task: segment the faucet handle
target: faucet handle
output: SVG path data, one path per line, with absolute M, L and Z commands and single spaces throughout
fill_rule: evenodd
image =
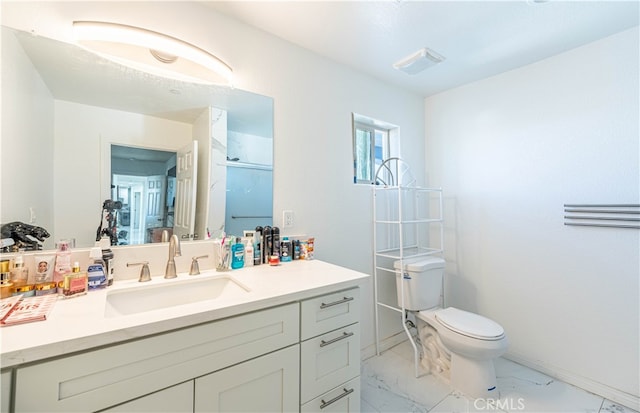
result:
M 191 268 L 190 267 L 189 275 L 196 275 L 200 274 L 198 259 L 207 258 L 208 258 L 208 255 L 204 255 L 202 256 L 192 257 L 192 261 Z
M 149 271 L 148 261 L 142 261 L 144 262 L 126 263 L 127 267 L 138 265 L 142 266 L 138 282 L 144 282 L 151 281 L 150 270 Z

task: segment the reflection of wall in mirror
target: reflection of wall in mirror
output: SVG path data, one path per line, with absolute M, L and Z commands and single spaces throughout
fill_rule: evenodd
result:
M 19 221 L 35 224 L 48 230 L 52 234 L 43 244 L 45 249 L 53 248 L 57 236 L 54 232 L 54 212 L 52 208 L 54 191 L 53 161 L 54 143 L 54 102 L 48 89 L 17 41 L 14 36 L 5 36 L 3 31 L 0 61 L 2 76 L 1 100 L 2 138 L 2 150 L 0 154 L 1 181 L 0 186 L 2 193 L 0 211 L 0 223 Z M 93 216 L 93 227 L 94 237 L 101 204 L 96 207 Z M 31 220 L 31 210 L 36 220 Z
M 273 143 L 271 138 L 228 130 L 227 154 L 230 159 L 237 159 L 239 162 L 273 166 Z
M 245 134 L 229 130 L 228 137 L 228 158 L 239 160 L 227 162 L 227 185 L 225 229 L 227 233 L 238 236 L 243 234 L 243 230 L 250 230 L 258 226 L 273 226 L 273 197 L 272 186 L 273 180 L 272 161 L 273 157 L 272 153 L 273 147 L 271 139 L 260 136 Z
M 105 148 L 112 143 L 143 147 L 151 147 L 174 151 L 191 141 L 191 125 L 154 117 L 56 100 L 56 150 L 55 157 L 56 173 L 55 181 L 62 184 L 56 186 L 55 210 L 56 236 L 63 236 L 60 231 L 72 231 L 77 233 L 79 228 L 87 228 L 88 233 L 95 226 L 91 204 L 93 199 L 105 198 L 104 190 L 110 185 L 102 180 L 102 175 L 108 177 L 110 173 L 100 170 L 104 165 L 109 163 Z M 58 212 L 67 207 L 69 199 L 73 199 L 80 187 L 84 196 L 73 203 L 77 207 L 72 220 L 70 216 L 62 215 Z M 77 168 L 68 168 L 73 162 L 75 154 L 81 146 L 85 164 L 93 166 L 84 168 L 79 175 Z M 84 233 L 74 237 L 85 240 Z M 90 236 L 83 245 L 87 245 L 91 238 Z
M 159 118 L 62 101 L 55 100 L 56 115 L 55 122 L 55 178 L 56 196 L 53 201 L 55 217 L 55 234 L 57 238 L 74 236 L 82 247 L 92 245 L 96 227 L 95 208 L 91 205 L 110 195 L 101 194 L 101 166 L 105 162 L 101 157 L 104 141 L 126 145 L 161 148 L 167 150 L 175 150 L 191 141 L 191 125 Z M 80 151 L 83 155 L 82 163 L 87 166 L 79 170 L 77 156 Z M 82 197 L 77 195 L 82 188 Z

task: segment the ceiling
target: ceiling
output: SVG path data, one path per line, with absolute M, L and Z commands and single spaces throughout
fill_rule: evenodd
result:
M 639 1 L 565 1 L 543 0 L 481 1 L 392 1 L 204 1 L 206 5 L 226 15 L 275 35 L 332 60 L 386 82 L 426 96 L 529 64 L 638 25 L 640 13 Z M 415 52 L 425 46 L 444 56 L 445 61 L 416 75 L 409 75 L 391 68 L 393 63 Z

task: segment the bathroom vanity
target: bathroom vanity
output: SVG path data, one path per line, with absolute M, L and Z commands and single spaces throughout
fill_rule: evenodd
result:
M 360 340 L 359 317 L 361 302 L 358 285 L 365 281 L 368 275 L 314 260 L 286 263 L 274 268 L 264 265 L 221 274 L 211 271 L 192 277 L 182 274 L 175 280 L 154 279 L 149 283 L 123 281 L 106 290 L 94 292 L 82 297 L 58 301 L 49 320 L 0 329 L 2 341 L 2 411 L 103 411 L 114 412 L 157 411 L 191 412 L 206 411 L 315 411 L 322 410 L 359 411 Z M 230 277 L 246 290 L 186 304 L 172 304 L 145 311 L 120 313 L 111 307 L 116 294 L 141 300 L 154 287 L 163 290 L 196 281 L 204 284 L 221 277 Z

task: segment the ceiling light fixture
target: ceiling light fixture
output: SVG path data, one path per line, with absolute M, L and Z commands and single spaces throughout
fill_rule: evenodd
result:
M 428 48 L 423 48 L 393 64 L 394 68 L 411 75 L 416 74 L 428 68 L 436 65 L 445 60 L 445 57 Z
M 135 69 L 160 76 L 183 81 L 207 84 L 217 84 L 232 85 L 232 68 L 217 57 L 202 49 L 179 39 L 156 32 L 136 27 L 114 23 L 90 21 L 74 21 L 73 28 L 77 44 L 82 47 L 105 58 Z

